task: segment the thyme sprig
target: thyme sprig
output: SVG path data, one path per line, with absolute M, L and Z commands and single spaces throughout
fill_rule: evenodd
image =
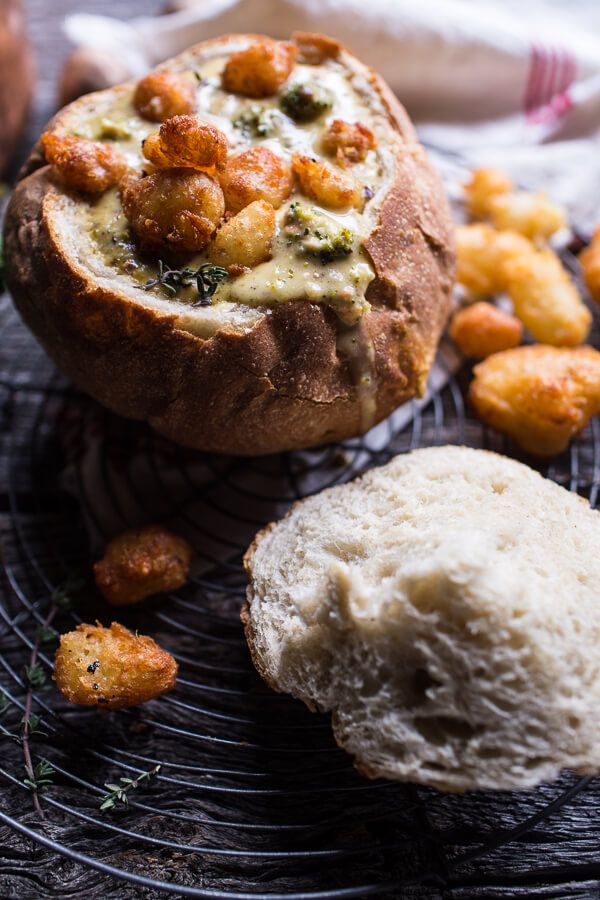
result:
M 52 624 L 58 613 L 71 607 L 73 594 L 80 591 L 85 585 L 84 579 L 75 574 L 70 576 L 52 592 L 46 617 L 37 628 L 28 663 L 24 668 L 25 695 L 23 715 L 19 723 L 18 731 L 11 730 L 0 724 L 0 736 L 15 741 L 22 746 L 25 774 L 23 784 L 31 791 L 34 808 L 39 817 L 43 819 L 43 813 L 38 795 L 53 781 L 54 769 L 50 763 L 43 760 L 34 766 L 29 742 L 37 737 L 47 736 L 41 727 L 41 718 L 32 711 L 34 691 L 42 689 L 47 683 L 47 675 L 38 660 L 41 645 L 59 637 Z M 0 690 L 0 715 L 8 710 L 9 700 L 5 692 Z
M 139 775 L 135 778 L 123 777 L 119 779 L 120 784 L 109 783 L 105 783 L 108 792 L 100 798 L 99 807 L 100 811 L 107 811 L 115 809 L 119 803 L 123 806 L 128 806 L 128 792 L 136 789 L 142 784 L 149 781 L 159 773 L 161 769 L 160 763 L 152 769 Z
M 42 759 L 33 769 L 25 765 L 26 776 L 23 780 L 23 784 L 31 790 L 35 796 L 42 791 L 49 785 L 53 783 L 53 778 L 55 770 L 51 764 Z
M 202 264 L 198 268 L 184 267 L 180 269 L 169 268 L 163 261 L 159 259 L 159 272 L 157 277 L 146 282 L 144 286 L 145 291 L 157 287 L 161 287 L 174 297 L 180 290 L 195 284 L 199 295 L 199 300 L 191 304 L 195 306 L 208 306 L 220 283 L 228 277 L 228 272 L 225 268 L 207 263 Z
M 47 676 L 37 660 L 40 644 L 37 638 L 31 652 L 29 663 L 25 668 L 25 674 L 27 685 L 24 713 L 20 725 L 20 741 L 23 752 L 26 776 L 23 783 L 31 790 L 34 808 L 40 818 L 44 818 L 38 795 L 52 782 L 54 770 L 48 763 L 41 762 L 34 767 L 31 756 L 30 741 L 33 737 L 44 734 L 39 728 L 40 718 L 32 712 L 33 690 L 45 686 Z M 47 616 L 43 623 L 43 627 L 48 628 L 57 611 L 57 606 L 51 605 Z

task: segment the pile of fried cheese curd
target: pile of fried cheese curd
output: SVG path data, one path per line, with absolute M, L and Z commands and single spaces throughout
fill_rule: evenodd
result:
M 593 318 L 575 283 L 549 242 L 554 235 L 568 226 L 565 211 L 544 195 L 517 190 L 506 174 L 494 168 L 478 168 L 464 187 L 465 206 L 472 222 L 456 227 L 457 279 L 463 290 L 462 301 L 450 323 L 450 335 L 464 355 L 478 360 L 469 392 L 470 403 L 477 416 L 487 425 L 510 436 L 525 451 L 539 457 L 551 457 L 564 451 L 571 441 L 600 410 L 600 352 L 586 344 Z M 579 257 L 583 278 L 591 298 L 600 304 L 600 228 Z M 533 342 L 523 344 L 525 337 Z

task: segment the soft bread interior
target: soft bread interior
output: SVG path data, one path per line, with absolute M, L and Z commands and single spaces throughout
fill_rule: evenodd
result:
M 288 516 L 260 538 L 249 560 L 249 638 L 256 666 L 274 687 L 299 697 L 312 707 L 332 711 L 336 738 L 368 775 L 423 782 L 447 790 L 525 787 L 556 776 L 564 766 L 590 772 L 600 765 L 600 733 L 596 712 L 600 698 L 600 605 L 598 601 L 600 518 L 584 501 L 517 462 L 487 452 L 444 446 L 401 456 L 353 483 L 326 491 L 295 506 Z

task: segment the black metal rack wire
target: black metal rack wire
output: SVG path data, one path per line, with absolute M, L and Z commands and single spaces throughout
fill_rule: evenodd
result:
M 55 371 L 5 299 L 1 304 L 0 443 L 1 522 L 5 580 L 0 613 L 0 744 L 0 821 L 51 851 L 152 894 L 256 900 L 428 896 L 427 890 L 456 888 L 471 898 L 488 885 L 558 884 L 569 875 L 552 850 L 560 845 L 565 810 L 594 786 L 590 781 L 567 774 L 558 782 L 527 793 L 448 796 L 424 788 L 361 778 L 332 740 L 327 717 L 310 715 L 301 704 L 267 690 L 251 667 L 240 626 L 239 611 L 245 588 L 241 557 L 253 533 L 304 493 L 348 480 L 365 467 L 383 463 L 393 455 L 424 445 L 463 443 L 514 454 L 514 449 L 468 416 L 463 396 L 469 373 L 461 370 L 424 408 L 414 405 L 412 422 L 398 430 L 391 423 L 375 448 L 365 438 L 307 453 L 293 453 L 252 460 L 202 456 L 169 445 L 140 425 L 115 418 L 69 386 Z M 73 571 L 89 572 L 94 542 L 101 546 L 111 531 L 157 515 L 190 535 L 201 562 L 191 584 L 176 594 L 123 611 L 123 623 L 154 636 L 179 659 L 180 677 L 175 691 L 137 710 L 103 715 L 68 707 L 51 684 L 30 687 L 24 672 L 34 653 L 49 680 L 55 643 L 39 643 L 39 629 Z M 600 431 L 596 420 L 566 453 L 541 471 L 596 504 L 600 480 Z M 54 780 L 41 797 L 43 820 L 32 810 L 32 796 L 23 781 L 23 747 L 8 737 L 23 716 L 28 698 L 43 734 L 30 737 L 33 764 L 45 759 L 55 768 Z M 98 810 L 105 783 L 123 776 L 134 777 L 160 764 L 161 770 L 145 789 L 131 792 L 129 807 L 106 814 Z M 71 609 L 56 612 L 51 624 L 61 631 L 97 616 L 106 623 L 112 614 L 88 586 Z M 585 878 L 600 874 L 594 855 L 585 857 Z M 537 858 L 518 849 L 544 844 Z M 91 439 L 94 458 L 83 452 Z

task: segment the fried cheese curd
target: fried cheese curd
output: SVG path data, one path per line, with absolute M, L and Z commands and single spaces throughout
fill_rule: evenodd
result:
M 534 241 L 544 241 L 566 225 L 566 215 L 563 209 L 551 201 L 546 195 L 541 193 L 535 194 L 522 191 L 503 193 L 493 196 L 490 201 L 489 215 L 493 224 L 500 230 L 509 230 L 517 232 Z
M 583 302 L 575 285 L 556 254 L 549 249 L 539 251 L 523 236 L 511 231 L 499 231 L 487 224 L 478 223 L 460 226 L 456 229 L 457 263 L 457 281 L 475 295 L 491 295 L 506 291 L 511 298 L 515 313 L 536 340 L 558 346 L 573 346 L 585 341 L 591 324 L 591 314 Z
M 519 319 L 499 309 L 490 303 L 481 301 L 457 311 L 450 322 L 449 333 L 459 349 L 467 356 L 478 359 L 482 359 L 496 353 L 513 348 L 521 343 L 523 335 L 523 326 Z
M 579 261 L 581 265 L 583 278 L 590 295 L 595 302 L 600 304 L 600 227 L 595 232 L 588 247 L 583 250 L 579 256 Z
M 125 174 L 128 168 L 126 160 L 120 151 L 108 145 L 87 140 L 74 135 L 62 134 L 47 131 L 42 134 L 40 141 L 46 160 L 51 166 L 53 171 L 64 186 L 75 191 L 96 195 L 102 194 L 109 188 L 118 184 Z
M 251 268 L 271 258 L 276 229 L 275 210 L 271 204 L 263 200 L 256 200 L 245 207 L 221 226 L 211 243 L 209 252 L 211 261 L 215 264 L 237 272 L 238 267 Z
M 364 197 L 359 185 L 351 174 L 331 165 L 324 161 L 295 153 L 292 159 L 292 169 L 299 183 L 302 193 L 324 207 L 337 210 L 346 210 L 354 207 L 361 209 L 364 204 Z
M 549 249 L 520 255 L 504 263 L 505 288 L 512 301 L 515 313 L 536 340 L 540 342 L 557 346 L 574 346 L 583 342 L 589 333 L 592 317 L 590 312 L 583 302 L 575 285 L 556 254 Z
M 469 399 L 477 415 L 484 423 L 501 432 L 508 434 L 525 450 L 539 457 L 551 457 L 563 451 L 574 436 L 584 428 L 592 416 L 600 413 L 600 353 L 591 347 L 561 348 L 539 345 L 520 347 L 490 356 L 474 368 L 475 377 L 470 386 Z
M 262 98 L 274 95 L 289 77 L 299 49 L 293 44 L 262 37 L 246 49 L 233 54 L 226 63 L 221 76 L 222 87 L 227 91 L 254 98 Z
M 159 169 L 178 168 L 185 167 L 214 174 L 215 170 L 221 170 L 225 168 L 228 149 L 228 142 L 224 132 L 192 115 L 176 115 L 164 121 L 158 132 L 150 135 L 143 142 L 142 149 L 144 156 Z
M 336 157 L 337 163 L 343 168 L 364 160 L 369 150 L 375 148 L 376 144 L 375 136 L 371 130 L 359 122 L 349 123 L 339 119 L 335 119 L 324 133 L 321 142 L 324 152 Z
M 320 65 L 328 59 L 334 59 L 338 57 L 340 52 L 341 46 L 338 41 L 330 37 L 317 33 L 297 31 L 293 33 L 292 38 L 293 43 L 298 47 L 300 61 L 314 65 Z
M 252 202 L 260 200 L 268 202 L 274 209 L 278 209 L 291 193 L 293 186 L 293 177 L 291 168 L 283 158 L 265 147 L 256 146 L 229 159 L 219 177 L 220 184 L 224 193 L 227 210 L 237 213 Z
M 109 628 L 82 623 L 74 630 L 62 635 L 55 659 L 53 676 L 59 690 L 70 703 L 110 710 L 135 706 L 157 697 L 175 686 L 178 669 L 177 663 L 171 654 L 164 650 L 150 637 L 133 633 L 114 621 Z
M 505 266 L 507 262 L 516 257 L 534 252 L 532 244 L 520 234 L 510 231 L 500 232 L 487 223 L 478 223 L 458 226 L 455 231 L 457 258 L 457 281 L 473 294 L 487 296 L 502 292 L 506 289 Z
M 472 171 L 470 181 L 464 185 L 464 190 L 467 208 L 471 216 L 478 219 L 486 218 L 489 214 L 491 200 L 496 196 L 513 191 L 513 184 L 510 178 L 502 171 L 491 167 L 481 167 Z
M 110 541 L 101 560 L 94 564 L 94 574 L 97 587 L 109 603 L 120 606 L 134 604 L 149 596 L 182 587 L 188 580 L 192 552 L 188 542 L 159 525 L 149 525 L 142 528 L 127 530 Z
M 292 35 L 292 42 L 298 47 L 299 61 L 307 63 L 313 66 L 319 66 L 328 59 L 335 59 L 339 56 L 342 45 L 335 38 L 331 38 L 324 34 L 320 34 L 310 31 L 295 31 Z
M 205 173 L 188 168 L 174 168 L 159 171 L 129 183 L 122 193 L 123 210 L 135 237 L 144 249 L 195 253 L 206 248 L 225 212 L 225 203 L 223 193 L 218 183 Z
M 160 122 L 174 116 L 193 113 L 196 106 L 196 87 L 192 81 L 184 76 L 160 71 L 155 71 L 148 74 L 137 82 L 132 103 L 139 115 L 149 121 Z
M 566 224 L 566 215 L 564 209 L 551 201 L 545 194 L 515 190 L 511 180 L 503 171 L 490 167 L 482 167 L 472 171 L 469 183 L 464 184 L 464 190 L 467 209 L 472 217 L 478 219 L 489 218 L 497 229 L 516 232 L 534 241 L 544 241 Z

